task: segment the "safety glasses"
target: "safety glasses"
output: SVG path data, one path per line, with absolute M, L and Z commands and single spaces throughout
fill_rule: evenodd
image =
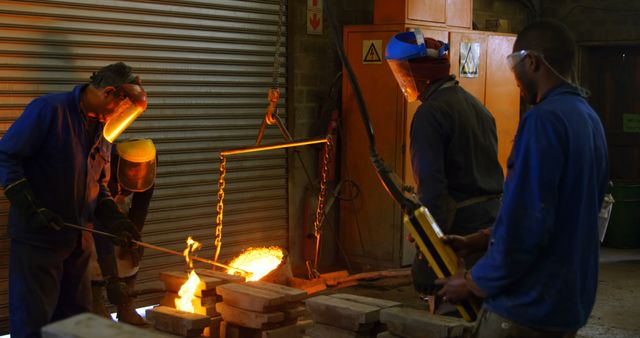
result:
M 515 66 L 521 62 L 527 55 L 532 54 L 536 54 L 535 52 L 528 50 L 521 50 L 510 54 L 506 57 L 509 68 L 513 70 Z

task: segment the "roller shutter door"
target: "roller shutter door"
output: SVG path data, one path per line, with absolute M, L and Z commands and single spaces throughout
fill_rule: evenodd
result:
M 266 96 L 271 83 L 279 4 L 277 0 L 145 1 L 0 1 L 0 132 L 2 136 L 31 99 L 46 93 L 68 91 L 76 84 L 86 82 L 91 73 L 104 65 L 119 61 L 127 62 L 141 78 L 149 96 L 149 108 L 121 138 L 152 138 L 158 147 L 159 165 L 156 189 L 143 235 L 146 242 L 182 252 L 188 234 L 205 245 L 199 256 L 212 258 L 215 224 L 219 150 L 253 145 L 267 103 Z M 248 246 L 275 245 L 286 246 L 288 239 L 287 162 L 285 150 L 250 155 L 229 156 L 227 166 L 222 260 L 226 260 Z M 2 194 L 0 204 L 0 334 L 8 332 L 8 263 L 9 241 L 6 234 L 8 203 Z M 137 288 L 160 287 L 157 276 L 160 271 L 185 268 L 182 257 L 146 250 Z M 286 93 L 286 38 L 283 36 L 279 80 L 282 97 L 279 106 L 284 108 Z M 262 143 L 280 142 L 281 138 L 276 128 L 269 128 Z M 157 294 L 139 298 L 139 306 L 158 302 Z

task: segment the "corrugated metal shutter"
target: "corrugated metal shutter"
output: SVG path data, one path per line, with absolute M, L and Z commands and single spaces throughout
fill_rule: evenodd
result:
M 189 234 L 206 245 L 200 256 L 212 258 L 218 171 L 218 150 L 253 145 L 267 102 L 266 97 L 271 81 L 279 8 L 278 0 L 100 1 L 69 0 L 65 1 L 0 1 L 0 133 L 4 133 L 30 100 L 43 94 L 70 90 L 75 84 L 85 82 L 92 71 L 112 62 L 125 61 L 139 74 L 149 95 L 149 108 L 121 138 L 134 137 L 152 138 L 157 144 L 160 165 L 156 191 L 144 232 L 144 241 L 179 251 L 185 249 L 184 241 Z M 228 157 L 222 259 L 227 259 L 247 246 L 270 245 L 286 246 L 288 233 L 287 163 L 285 150 Z M 0 335 L 8 330 L 7 282 L 9 241 L 6 232 L 8 202 L 2 197 L 0 201 L 0 311 Z M 184 268 L 183 258 L 147 250 L 142 265 L 138 288 L 158 286 L 158 271 Z M 286 47 L 283 39 L 280 80 L 284 108 L 286 69 Z M 277 128 L 270 128 L 263 143 L 280 141 Z M 140 303 L 152 304 L 158 297 L 146 297 Z

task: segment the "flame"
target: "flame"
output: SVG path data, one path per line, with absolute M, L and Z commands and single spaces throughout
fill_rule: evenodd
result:
M 284 254 L 281 248 L 273 246 L 274 247 L 247 248 L 242 254 L 232 260 L 228 265 L 232 267 L 244 270 L 253 274 L 247 278 L 248 281 L 255 281 L 259 280 L 278 267 L 283 260 Z M 238 270 L 231 269 L 226 272 L 232 274 L 239 272 Z
M 191 258 L 189 256 L 196 250 L 201 248 L 201 244 L 197 241 L 193 240 L 191 236 L 189 236 L 186 242 L 187 243 L 187 247 L 183 252 L 185 259 L 189 266 L 189 268 L 193 268 L 193 262 Z
M 180 297 L 175 299 L 175 303 L 176 309 L 187 312 L 194 313 L 194 308 L 192 302 L 195 293 L 200 282 L 200 279 L 193 269 L 189 275 L 188 279 L 181 287 L 178 293 Z

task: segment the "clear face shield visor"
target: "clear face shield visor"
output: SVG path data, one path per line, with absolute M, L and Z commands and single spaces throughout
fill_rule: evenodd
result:
M 121 133 L 143 113 L 147 107 L 147 96 L 145 91 L 140 85 L 129 83 L 119 86 L 119 94 L 123 98 L 113 112 L 107 119 L 103 131 L 104 138 L 110 142 L 113 143 Z
M 117 175 L 119 183 L 124 189 L 135 192 L 142 192 L 147 190 L 153 186 L 155 180 L 157 167 L 155 158 L 149 161 L 140 163 L 136 162 L 132 162 L 121 158 L 118 164 Z
M 402 92 L 405 96 L 408 101 L 412 102 L 416 101 L 419 95 L 418 88 L 409 63 L 407 60 L 386 60 Z
M 136 140 L 127 141 L 117 144 L 116 147 L 119 157 L 117 172 L 118 182 L 124 189 L 135 192 L 142 192 L 147 190 L 153 186 L 155 180 L 157 167 L 156 154 L 156 150 L 152 140 L 146 139 Z

